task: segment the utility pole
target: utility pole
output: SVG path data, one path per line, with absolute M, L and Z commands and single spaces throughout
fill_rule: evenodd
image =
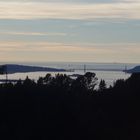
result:
M 1 65 L 0 68 L 0 75 L 3 74 L 1 75 L 6 75 L 5 83 L 7 84 L 8 80 L 8 76 L 7 65 Z
M 5 64 L 5 68 L 3 69 L 5 69 L 6 79 L 6 85 L 8 82 L 8 77 L 7 66 Z
M 86 73 L 86 65 L 84 65 L 84 73 Z
M 125 65 L 125 75 L 127 72 L 127 65 Z

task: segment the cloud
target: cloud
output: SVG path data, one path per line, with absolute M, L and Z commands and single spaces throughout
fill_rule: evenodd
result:
M 65 36 L 68 34 L 64 33 L 56 32 L 52 33 L 48 33 L 38 32 L 13 32 L 15 31 L 10 32 L 4 31 L 6 32 L 0 32 L 1 35 L 15 35 L 28 36 Z
M 98 62 L 139 62 L 140 47 L 140 44 L 134 43 L 122 43 L 102 44 L 93 44 L 87 43 L 81 44 L 76 43 L 72 44 L 48 42 L 36 42 L 8 41 L 1 41 L 0 44 L 0 60 L 3 61 L 22 61 L 23 59 L 26 61 L 57 61 L 78 61 L 83 62 L 81 61 Z
M 46 2 L 0 2 L 0 19 L 77 19 L 81 20 L 106 19 L 133 19 L 140 19 L 140 1 L 136 0 L 133 2 L 129 3 L 128 0 L 124 0 L 124 2 L 114 3 L 89 3 L 91 4 L 86 3 L 86 4 L 81 3 L 75 4 L 77 3 L 52 2 L 54 3 Z
M 132 3 L 136 2 L 140 2 L 140 0 L 120 0 L 123 2 L 132 2 Z
M 1 1 L 12 2 L 10 1 L 15 2 L 24 2 L 22 1 L 27 2 L 39 2 L 37 1 L 42 2 L 61 2 L 72 3 L 70 2 L 79 3 L 96 3 L 109 2 L 116 2 L 119 0 L 85 0 L 87 1 L 83 0 L 0 0 Z
M 57 51 L 55 52 L 64 51 L 71 51 L 71 52 L 75 51 L 79 52 L 81 51 L 85 52 L 84 51 L 88 52 L 93 51 L 100 53 L 114 53 L 112 52 L 116 53 L 116 51 L 120 53 L 124 53 L 124 51 L 129 52 L 127 51 L 138 53 L 136 52 L 140 53 L 140 43 L 81 43 L 83 44 L 77 43 L 66 43 L 48 42 L 47 41 L 41 42 L 35 42 L 29 41 L 31 42 L 17 41 L 0 41 L 0 51 L 32 51 L 30 52 L 35 51 L 39 52 L 48 51 Z M 121 50 L 123 51 L 120 51 Z

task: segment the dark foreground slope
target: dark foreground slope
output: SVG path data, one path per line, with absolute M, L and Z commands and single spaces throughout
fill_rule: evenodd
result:
M 118 80 L 113 87 L 106 89 L 103 84 L 97 92 L 94 89 L 96 82 L 95 74 L 88 73 L 83 76 L 81 76 L 74 80 L 65 75 L 58 75 L 54 78 L 49 74 L 44 78 L 40 78 L 36 84 L 28 78 L 22 83 L 20 80 L 16 85 L 10 84 L 6 84 L 0 85 L 0 139 L 9 139 L 26 140 L 30 139 L 39 140 L 47 140 L 51 139 L 62 140 L 78 140 L 82 139 L 86 140 L 90 139 L 95 140 L 101 140 L 105 139 L 116 140 L 134 140 L 139 139 L 140 113 L 140 74 L 134 74 L 126 81 L 122 80 Z

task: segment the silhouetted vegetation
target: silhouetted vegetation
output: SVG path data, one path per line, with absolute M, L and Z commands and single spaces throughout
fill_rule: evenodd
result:
M 95 74 L 89 72 L 84 75 L 78 77 L 75 79 L 71 78 L 67 75 L 59 74 L 54 77 L 48 74 L 44 77 L 40 77 L 37 82 L 32 80 L 27 77 L 24 81 L 19 80 L 16 84 L 10 83 L 0 84 L 0 137 L 2 140 L 5 139 L 26 140 L 30 139 L 39 140 L 47 140 L 51 139 L 62 140 L 77 140 L 82 139 L 89 140 L 87 139 L 98 140 L 106 139 L 117 140 L 132 140 L 139 139 L 140 113 L 140 74 L 133 74 L 129 79 L 125 80 L 119 80 L 114 83 L 114 86 L 107 88 L 105 81 L 101 80 L 99 85 L 99 89 L 95 88 L 97 84 L 97 79 Z
M 106 90 L 107 86 L 105 82 L 105 80 L 101 80 L 99 84 L 99 91 L 102 91 Z

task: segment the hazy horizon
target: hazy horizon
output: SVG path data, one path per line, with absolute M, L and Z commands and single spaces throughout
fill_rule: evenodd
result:
M 50 64 L 48 63 L 53 64 L 58 64 L 56 63 L 60 64 L 58 63 L 63 64 L 71 64 L 69 63 L 78 64 L 88 64 L 86 65 L 91 64 L 115 64 L 113 65 L 117 64 L 115 65 L 120 64 L 128 64 L 132 65 L 130 64 L 135 65 L 140 65 L 140 63 L 136 63 L 122 62 L 96 62 L 92 61 L 94 62 L 90 61 L 92 62 L 88 61 L 90 62 L 86 61 L 88 62 L 84 61 L 79 62 L 77 61 L 4 61 L 2 62 L 1 60 L 0 64 L 20 64 L 18 65 L 26 63 L 24 64 L 42 64 L 40 63 L 45 64 L 45 63 L 48 64 L 46 63 Z
M 16 61 L 23 62 L 80 62 L 87 63 L 85 62 L 102 63 L 140 63 L 140 4 L 140 0 L 70 0 L 0 0 L 0 46 L 0 63 L 5 62 L 12 62 Z

